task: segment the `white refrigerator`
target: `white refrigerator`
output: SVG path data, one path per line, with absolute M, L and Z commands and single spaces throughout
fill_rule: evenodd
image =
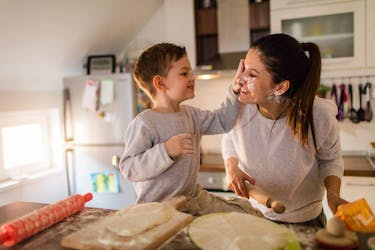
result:
M 135 202 L 135 194 L 132 184 L 123 179 L 118 170 L 118 161 L 124 150 L 124 133 L 128 125 L 137 112 L 136 103 L 136 90 L 130 74 L 123 73 L 121 74 L 97 75 L 90 75 L 75 77 L 67 77 L 63 79 L 64 85 L 64 125 L 66 172 L 68 183 L 68 194 L 84 194 L 88 192 L 93 192 L 93 199 L 87 203 L 87 207 L 96 207 L 114 209 L 121 209 Z

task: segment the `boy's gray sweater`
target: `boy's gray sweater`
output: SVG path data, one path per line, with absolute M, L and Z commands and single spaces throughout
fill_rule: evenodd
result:
M 136 194 L 136 203 L 162 201 L 177 195 L 185 195 L 190 198 L 195 193 L 200 163 L 200 144 L 201 136 L 205 134 L 218 134 L 228 132 L 234 125 L 237 119 L 239 110 L 239 102 L 230 87 L 229 93 L 219 109 L 212 111 L 204 111 L 197 108 L 185 105 L 181 105 L 179 112 L 171 113 L 160 113 L 150 109 L 144 111 L 137 116 L 130 124 L 125 133 L 125 150 L 120 161 L 120 170 L 125 179 L 133 182 Z M 193 141 L 194 153 L 182 155 L 173 160 L 167 154 L 164 142 L 171 137 L 182 133 L 191 133 L 193 136 Z

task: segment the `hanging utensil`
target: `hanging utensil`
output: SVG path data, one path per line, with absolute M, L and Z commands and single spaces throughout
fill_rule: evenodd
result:
M 340 98 L 338 106 L 338 113 L 336 117 L 339 121 L 342 121 L 344 118 L 344 102 L 346 98 L 345 97 L 345 85 L 343 84 L 342 83 L 339 87 L 341 91 L 340 92 Z
M 350 97 L 348 109 L 349 113 L 349 118 L 353 123 L 357 123 L 359 122 L 358 118 L 357 113 L 353 106 L 353 91 L 352 84 L 350 84 L 348 85 L 349 99 Z
M 372 96 L 371 97 L 372 91 L 372 86 L 370 82 L 367 82 L 364 88 L 365 93 L 365 95 L 368 90 L 368 99 L 366 103 L 365 114 L 365 120 L 369 122 L 373 119 L 373 111 L 371 106 L 371 102 Z
M 365 111 L 362 107 L 362 97 L 363 89 L 363 85 L 360 83 L 358 87 L 359 89 L 359 108 L 357 112 L 358 120 L 361 121 L 365 121 Z
M 335 103 L 338 109 L 339 109 L 339 106 L 337 94 L 337 89 L 336 84 L 334 84 L 332 85 L 331 94 L 331 100 L 332 98 Z M 338 115 L 337 113 L 336 117 L 339 121 L 339 113 Z

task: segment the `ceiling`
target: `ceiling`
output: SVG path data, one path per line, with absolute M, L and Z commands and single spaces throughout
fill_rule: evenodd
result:
M 25 89 L 54 89 L 60 87 L 62 77 L 69 75 L 75 75 L 84 72 L 83 66 L 88 55 L 99 54 L 115 54 L 119 57 L 141 27 L 150 19 L 152 15 L 162 4 L 163 0 L 0 0 L 0 30 L 1 34 L 0 45 L 0 90 Z

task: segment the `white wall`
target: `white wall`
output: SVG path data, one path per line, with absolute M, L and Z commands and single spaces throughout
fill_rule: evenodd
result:
M 56 108 L 62 112 L 62 78 L 68 76 L 79 75 L 84 72 L 83 66 L 88 55 L 99 54 L 116 54 L 118 61 L 120 61 L 119 53 L 161 4 L 163 0 L 129 0 L 123 1 L 113 0 L 67 1 L 59 0 L 53 1 L 31 0 L 29 1 L 0 1 L 0 28 L 1 32 L 0 47 L 0 112 Z M 53 202 L 67 196 L 66 179 L 63 167 L 64 163 L 62 156 L 58 168 L 58 173 L 54 173 L 19 184 L 12 182 L 10 186 L 0 182 L 0 205 L 13 201 L 22 200 L 41 202 Z M 62 113 L 57 128 L 62 134 Z M 156 33 L 161 29 L 154 29 Z
M 142 52 L 144 50 L 153 44 L 161 42 L 165 40 L 165 29 L 164 25 L 165 21 L 165 6 L 161 5 L 154 13 L 148 22 L 141 28 L 137 34 L 125 48 L 123 54 L 124 58 L 130 60 L 128 59 L 135 61 Z
M 57 148 L 56 150 L 61 152 L 54 161 L 55 163 L 55 170 L 48 174 L 24 181 L 17 184 L 13 182 L 5 183 L 0 183 L 0 206 L 15 201 L 30 201 L 46 203 L 55 202 L 67 196 L 67 183 L 64 168 L 63 149 L 61 146 L 61 150 Z M 28 110 L 35 110 L 53 108 L 62 109 L 62 95 L 61 91 L 37 91 L 39 90 L 29 91 L 22 90 L 14 91 L 8 91 L 0 90 L 0 112 L 6 112 Z M 56 117 L 57 122 L 56 126 L 62 131 L 62 121 L 61 117 Z
M 232 83 L 233 77 L 226 76 L 217 79 L 209 80 L 196 80 L 195 91 L 195 98 L 186 102 L 187 104 L 199 107 L 199 108 L 211 110 L 219 108 L 224 99 L 226 95 L 228 90 L 228 86 Z M 214 153 L 221 153 L 221 141 L 222 135 L 207 135 L 203 137 L 201 143 L 201 152 L 205 154 Z
M 195 68 L 196 62 L 195 37 L 194 18 L 194 6 L 193 0 L 175 1 L 177 0 L 164 0 L 164 2 L 153 15 L 147 23 L 143 27 L 125 49 L 124 52 L 125 57 L 136 58 L 140 55 L 143 50 L 156 43 L 167 42 L 175 43 L 186 47 L 189 59 L 193 68 Z

